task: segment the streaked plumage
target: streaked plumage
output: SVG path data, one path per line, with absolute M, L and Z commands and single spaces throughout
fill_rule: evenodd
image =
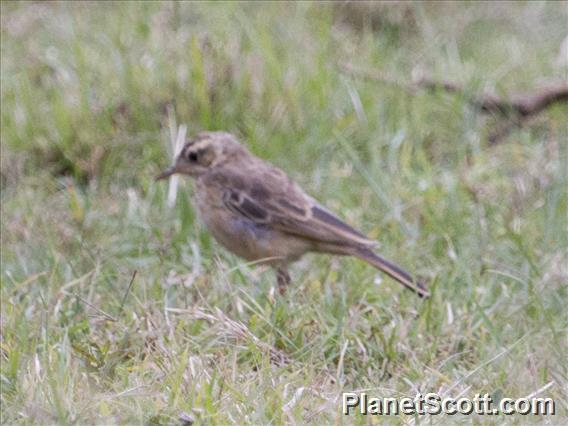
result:
M 307 252 L 316 252 L 355 256 L 369 263 L 423 297 L 429 295 L 425 287 L 401 268 L 374 253 L 372 248 L 377 244 L 347 224 L 308 195 L 280 169 L 253 155 L 230 134 L 223 132 L 203 132 L 185 145 L 176 160 L 176 164 L 160 175 L 159 179 L 166 178 L 175 173 L 186 174 L 196 178 L 196 205 L 206 225 L 217 241 L 242 258 L 269 264 L 276 269 L 280 291 L 283 292 L 290 279 L 287 270 L 288 264 L 298 259 Z

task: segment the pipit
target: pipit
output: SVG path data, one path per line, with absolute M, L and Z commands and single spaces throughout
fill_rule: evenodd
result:
M 424 298 L 430 296 L 425 286 L 400 267 L 378 255 L 372 250 L 376 243 L 340 219 L 307 194 L 280 169 L 253 155 L 231 134 L 224 132 L 203 132 L 185 144 L 172 166 L 159 175 L 156 179 L 164 179 L 176 173 L 188 175 L 196 179 L 196 203 L 199 214 L 216 240 L 230 251 L 247 260 L 267 264 L 275 269 L 280 293 L 284 293 L 290 280 L 287 266 L 308 252 L 313 252 L 353 256 L 365 261 Z

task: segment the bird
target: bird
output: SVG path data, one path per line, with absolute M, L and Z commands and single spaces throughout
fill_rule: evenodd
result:
M 427 287 L 398 265 L 382 257 L 373 250 L 378 244 L 345 222 L 309 195 L 281 169 L 254 155 L 233 134 L 223 131 L 204 131 L 189 139 L 176 157 L 173 165 L 158 175 L 155 180 L 166 179 L 175 174 L 187 175 L 195 179 L 195 203 L 199 215 L 214 238 L 229 251 L 246 260 L 268 265 L 276 271 L 278 291 L 284 295 L 290 282 L 289 265 L 309 252 L 345 256 L 352 256 L 364 261 L 386 274 L 423 298 L 431 296 Z

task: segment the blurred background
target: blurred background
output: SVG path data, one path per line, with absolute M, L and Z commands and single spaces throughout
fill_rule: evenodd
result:
M 1 7 L 1 258 L 2 300 L 1 335 L 3 419 L 8 422 L 78 422 L 96 418 L 108 422 L 169 424 L 182 414 L 210 422 L 305 422 L 320 416 L 329 421 L 338 420 L 338 395 L 344 390 L 385 387 L 390 396 L 415 394 L 415 389 L 465 394 L 486 391 L 498 397 L 521 397 L 544 387 L 566 410 L 566 293 L 567 129 L 566 84 L 568 41 L 566 2 L 337 2 L 333 3 L 237 2 L 2 2 Z M 283 300 L 274 300 L 272 275 L 248 266 L 221 250 L 200 226 L 190 202 L 192 183 L 183 181 L 175 208 L 166 206 L 167 185 L 154 183 L 153 177 L 172 160 L 171 133 L 185 123 L 190 136 L 204 129 L 234 132 L 253 152 L 284 169 L 316 198 L 381 243 L 381 251 L 430 281 L 435 296 L 423 304 L 357 261 L 311 257 L 294 268 L 295 289 Z M 515 107 L 559 86 L 558 99 L 530 112 Z M 273 366 L 274 351 L 285 353 L 288 364 Z M 248 331 L 231 331 L 232 320 Z M 482 375 L 468 374 L 483 365 Z

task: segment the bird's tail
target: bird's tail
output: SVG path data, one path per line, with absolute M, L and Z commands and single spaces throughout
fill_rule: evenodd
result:
M 414 292 L 419 296 L 423 298 L 428 298 L 430 295 L 425 285 L 416 280 L 407 272 L 397 265 L 385 259 L 368 248 L 362 247 L 356 250 L 355 255 L 391 277 L 406 287 Z

